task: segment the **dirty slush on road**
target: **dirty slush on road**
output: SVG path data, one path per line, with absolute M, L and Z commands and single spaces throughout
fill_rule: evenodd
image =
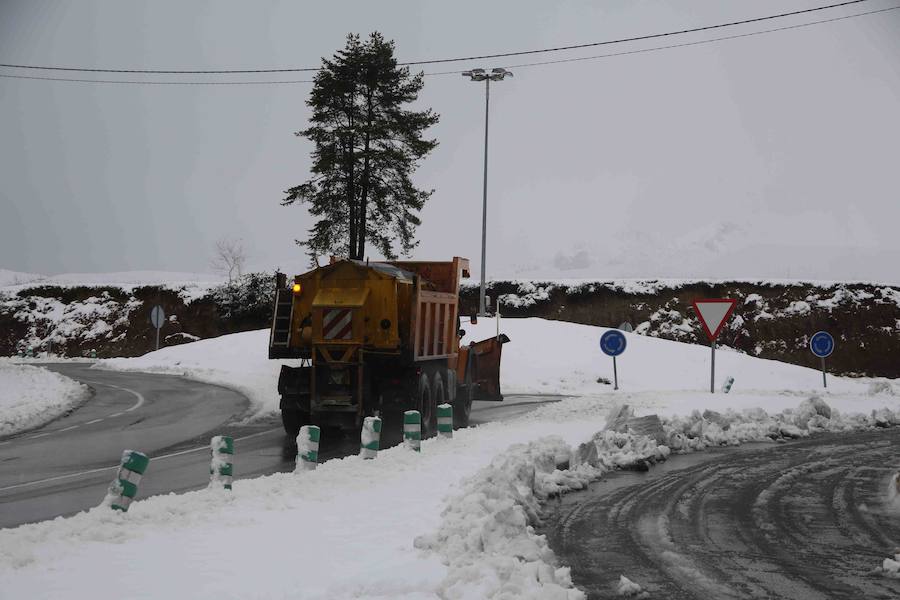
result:
M 620 598 L 622 575 L 640 585 L 637 597 L 679 599 L 685 598 L 872 599 L 900 598 L 900 579 L 880 566 L 900 550 L 900 499 L 895 491 L 896 449 L 900 443 L 900 427 L 845 434 L 822 433 L 803 440 L 774 445 L 758 443 L 674 457 L 646 472 L 618 472 L 592 484 L 587 491 L 573 493 L 549 504 L 542 530 L 562 564 L 571 565 L 574 582 L 592 598 Z

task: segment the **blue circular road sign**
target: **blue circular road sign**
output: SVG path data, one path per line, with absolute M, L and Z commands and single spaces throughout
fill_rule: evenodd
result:
M 825 358 L 832 354 L 835 345 L 833 337 L 828 333 L 824 331 L 820 331 L 815 333 L 810 340 L 810 349 L 814 355 L 821 358 Z
M 606 354 L 614 357 L 623 353 L 627 344 L 625 336 L 622 331 L 616 330 L 609 330 L 601 336 L 600 343 L 601 350 Z

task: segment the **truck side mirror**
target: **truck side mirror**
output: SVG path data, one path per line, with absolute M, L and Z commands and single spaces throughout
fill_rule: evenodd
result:
M 475 324 L 477 324 L 477 314 L 472 314 L 470 318 L 470 323 L 474 325 Z

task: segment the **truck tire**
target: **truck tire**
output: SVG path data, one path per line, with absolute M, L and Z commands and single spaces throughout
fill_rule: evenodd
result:
M 423 439 L 433 436 L 436 432 L 436 405 L 434 398 L 432 387 L 427 374 L 423 372 L 419 379 L 417 401 L 417 409 L 420 413 L 421 419 L 421 434 Z
M 296 455 L 297 450 L 296 439 L 302 425 L 308 424 L 310 417 L 301 411 L 293 409 L 286 408 L 281 410 L 282 423 L 286 434 L 283 446 L 283 453 L 286 458 L 290 458 Z
M 458 386 L 456 370 L 448 368 L 445 370 L 446 374 L 446 402 L 455 407 Z
M 433 374 L 432 392 L 435 409 L 434 414 L 433 433 L 437 434 L 437 406 L 448 402 L 444 380 L 442 373 L 445 369 L 439 369 Z

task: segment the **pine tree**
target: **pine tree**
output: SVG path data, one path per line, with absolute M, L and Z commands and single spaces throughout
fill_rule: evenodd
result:
M 313 141 L 311 179 L 288 190 L 282 204 L 305 203 L 316 220 L 305 241 L 297 241 L 312 257 L 333 253 L 360 260 L 364 259 L 367 242 L 388 259 L 396 259 L 395 243 L 406 256 L 418 243 L 414 238 L 415 229 L 421 223 L 418 213 L 433 192 L 417 189 L 410 178 L 419 161 L 437 146 L 437 140 L 423 138 L 424 130 L 438 122 L 439 116 L 430 109 L 416 111 L 405 107 L 416 100 L 423 85 L 423 74 L 410 75 L 408 67 L 398 67 L 394 54 L 394 44 L 375 31 L 365 42 L 353 34 L 348 36 L 346 46 L 330 60 L 324 59 L 307 104 L 312 110 L 310 127 L 295 134 Z

